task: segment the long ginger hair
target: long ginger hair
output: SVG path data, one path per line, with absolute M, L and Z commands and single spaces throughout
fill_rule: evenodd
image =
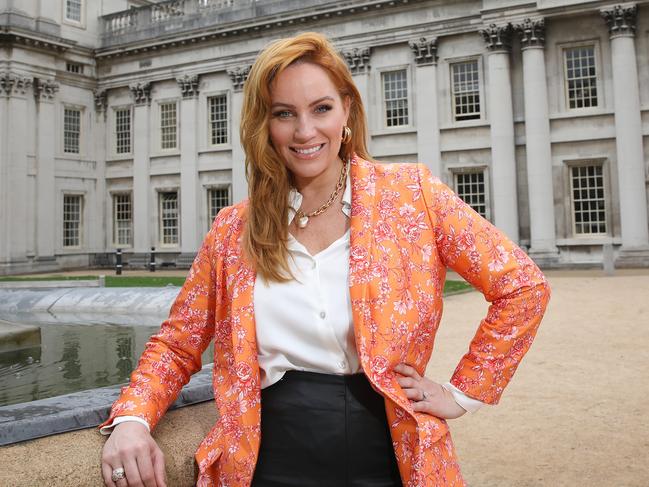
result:
M 308 32 L 293 37 L 272 42 L 261 52 L 252 67 L 244 85 L 240 132 L 240 140 L 245 153 L 245 164 L 249 190 L 249 204 L 243 243 L 244 250 L 259 274 L 268 281 L 283 282 L 292 278 L 288 263 L 288 196 L 292 185 L 291 176 L 281 157 L 271 144 L 269 129 L 271 100 L 270 91 L 271 84 L 275 77 L 289 66 L 297 62 L 310 62 L 322 68 L 328 73 L 342 100 L 348 98 L 351 103 L 347 125 L 352 131 L 351 141 L 341 145 L 339 156 L 344 160 L 351 159 L 354 154 L 364 159 L 370 159 L 366 143 L 367 131 L 365 113 L 360 94 L 354 83 L 346 62 L 326 37 L 320 33 Z

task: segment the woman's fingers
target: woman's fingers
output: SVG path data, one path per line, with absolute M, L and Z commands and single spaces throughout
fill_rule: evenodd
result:
M 128 482 L 124 484 L 124 486 L 128 485 L 128 487 L 143 487 L 144 485 L 141 478 L 138 466 L 138 462 L 134 456 L 129 457 L 124 459 L 124 466 L 126 479 L 124 479 Z M 122 487 L 121 480 L 117 484 L 118 487 Z
M 420 380 L 422 378 L 421 377 L 417 371 L 412 367 L 406 364 L 401 363 L 396 366 L 395 366 L 394 370 L 400 374 L 410 377 L 416 380 Z
M 153 449 L 148 449 L 147 451 L 137 456 L 136 460 L 139 474 L 142 483 L 144 487 L 158 487 L 155 476 L 152 455 L 153 457 Z
M 107 487 L 116 487 L 115 483 L 112 480 L 112 474 L 113 468 L 108 464 L 104 462 L 102 462 L 102 474 L 104 481 L 104 482 Z
M 166 476 L 165 469 L 164 456 L 161 450 L 156 445 L 153 454 L 153 466 L 155 478 L 157 483 L 157 487 L 166 487 Z

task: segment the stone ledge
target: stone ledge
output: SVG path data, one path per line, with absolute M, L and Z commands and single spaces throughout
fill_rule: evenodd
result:
M 58 487 L 81 486 L 86 487 L 103 486 L 100 468 L 101 451 L 107 437 L 101 435 L 96 428 L 90 428 L 24 442 L 9 446 L 0 447 L 0 457 L 2 461 L 0 472 L 0 484 L 4 487 L 32 487 L 37 486 Z M 195 485 L 195 467 L 194 454 L 200 443 L 216 422 L 217 414 L 214 403 L 210 401 L 174 410 L 167 413 L 153 432 L 153 436 L 163 452 L 165 457 L 167 485 L 175 487 L 189 487 Z
M 98 426 L 108 415 L 110 407 L 117 398 L 123 384 L 104 388 L 88 390 L 36 401 L 0 407 L 0 446 L 7 445 L 50 435 Z M 179 396 L 170 409 L 174 409 L 198 403 L 212 400 L 213 396 L 211 376 L 212 364 L 208 364 L 198 373 L 194 375 L 188 384 L 184 387 Z

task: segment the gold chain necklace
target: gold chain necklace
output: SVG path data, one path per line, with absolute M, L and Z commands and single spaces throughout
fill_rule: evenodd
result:
M 309 222 L 309 218 L 317 216 L 325 212 L 332 204 L 338 196 L 344 187 L 346 182 L 347 172 L 349 165 L 347 161 L 343 161 L 343 164 L 339 179 L 335 188 L 326 202 L 317 209 L 309 213 L 304 213 L 301 209 L 297 211 L 296 215 L 297 221 L 297 226 L 301 229 L 305 228 Z

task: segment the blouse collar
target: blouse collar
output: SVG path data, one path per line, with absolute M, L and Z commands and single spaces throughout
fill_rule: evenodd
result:
M 302 203 L 302 195 L 295 188 L 291 188 L 288 197 L 288 203 L 289 207 L 288 216 L 288 225 L 291 223 Z M 347 172 L 345 187 L 342 198 L 342 212 L 349 218 L 351 214 L 351 194 L 350 175 L 350 171 Z

